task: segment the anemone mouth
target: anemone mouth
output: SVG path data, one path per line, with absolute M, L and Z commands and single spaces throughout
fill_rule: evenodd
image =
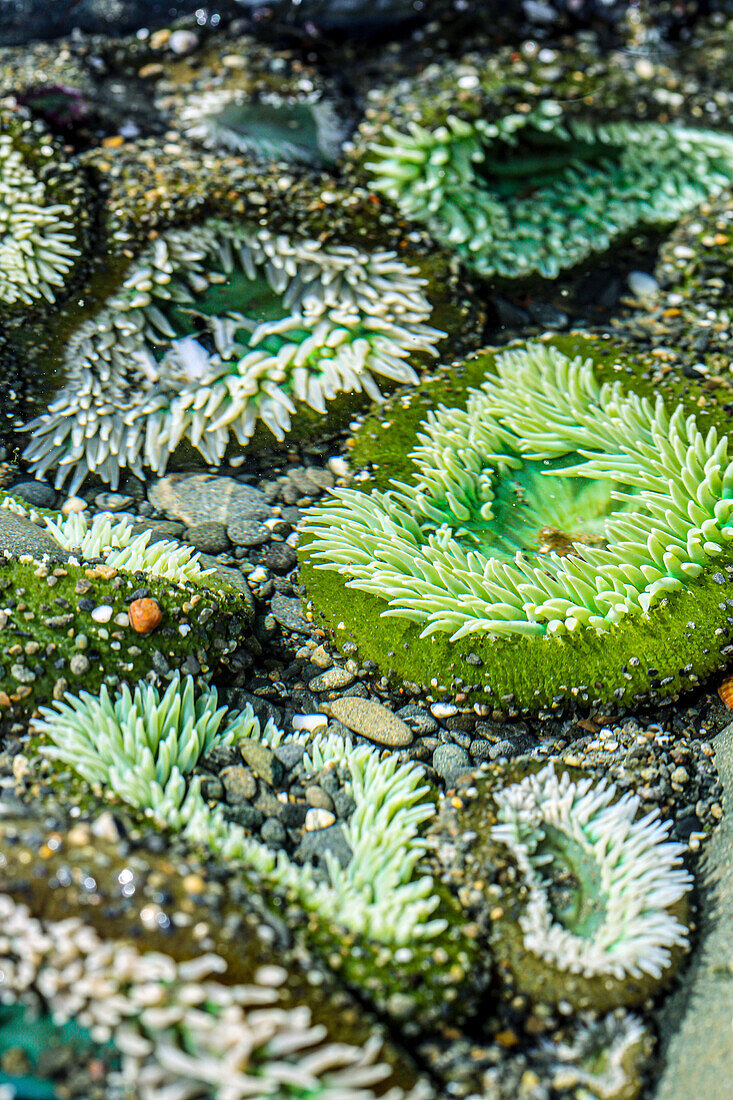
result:
M 492 828 L 492 838 L 505 845 L 517 861 L 529 896 L 519 921 L 526 949 L 551 964 L 584 976 L 609 975 L 617 979 L 650 975 L 658 980 L 671 961 L 671 949 L 686 942 L 687 930 L 669 910 L 689 891 L 691 879 L 681 868 L 682 846 L 668 841 L 669 825 L 660 822 L 657 812 L 638 818 L 639 798 L 627 795 L 617 798 L 614 786 L 587 778 L 573 780 L 566 771 L 558 775 L 552 764 L 495 794 L 498 824 Z
M 0 303 L 12 307 L 32 305 L 41 299 L 53 304 L 81 254 L 77 244 L 73 207 L 67 203 L 54 201 L 53 188 L 33 167 L 33 157 L 41 162 L 55 154 L 50 146 L 42 145 L 27 158 L 11 133 L 0 131 Z
M 139 473 L 145 465 L 162 474 L 171 453 L 186 439 L 213 465 L 221 460 L 231 436 L 245 445 L 260 421 L 281 441 L 289 429 L 298 401 L 321 413 L 339 392 L 363 392 L 377 401 L 382 397 L 375 376 L 398 382 L 418 381 L 411 360 L 418 354 L 434 355 L 443 333 L 427 325 L 432 310 L 416 272 L 387 251 L 365 253 L 351 246 L 322 247 L 319 242 L 211 220 L 195 230 L 169 231 L 135 262 L 120 289 L 97 316 L 82 324 L 69 343 L 65 358 L 68 382 L 45 414 L 28 426 L 32 438 L 25 455 L 39 475 L 55 466 L 59 488 L 71 474 L 74 489 L 93 471 L 116 487 L 122 467 Z
M 385 126 L 382 142 L 368 147 L 373 159 L 367 165 L 373 187 L 397 203 L 405 214 L 427 224 L 434 236 L 457 251 L 480 274 L 514 278 L 535 273 L 550 279 L 639 226 L 668 224 L 729 185 L 733 175 L 733 138 L 716 132 L 648 123 L 591 123 L 568 116 L 560 103 L 549 101 L 528 113 L 468 121 L 448 114 L 443 125 L 429 129 L 413 121 L 407 133 Z
M 624 391 L 620 383 L 599 383 L 590 360 L 571 360 L 550 345 L 537 344 L 496 356 L 497 373 L 470 394 L 467 409 L 440 408 L 429 414 L 411 457 L 417 471 L 413 483 L 393 481 L 389 492 L 336 491 L 334 502 L 309 513 L 302 527 L 312 539 L 307 550 L 317 569 L 336 571 L 346 578 L 346 585 L 377 596 L 389 604 L 383 614 L 423 623 L 423 635 L 448 631 L 452 641 L 475 632 L 507 637 L 566 634 L 584 627 L 603 634 L 630 615 L 644 615 L 670 593 L 681 591 L 724 555 L 733 533 L 733 467 L 728 458 L 728 440 L 713 428 L 703 437 L 692 416 L 685 419 L 680 407 L 670 417 L 660 397 L 655 403 Z M 562 545 L 537 546 L 535 527 L 541 518 L 540 537 L 547 537 L 545 511 L 529 523 L 525 505 L 500 508 L 526 464 L 532 464 L 532 481 L 578 481 L 572 499 L 584 515 L 583 545 L 576 541 L 577 530 L 558 525 L 562 509 L 553 512 L 552 539 L 559 529 Z M 595 498 L 595 515 L 584 496 Z M 474 530 L 477 514 L 486 528 Z
M 339 159 L 349 129 L 331 100 L 315 95 L 288 99 L 273 94 L 253 96 L 243 90 L 231 89 L 217 89 L 189 96 L 179 114 L 179 122 L 186 137 L 209 148 L 225 149 L 238 154 L 247 154 L 261 160 L 280 160 L 306 164 L 316 168 L 333 166 Z

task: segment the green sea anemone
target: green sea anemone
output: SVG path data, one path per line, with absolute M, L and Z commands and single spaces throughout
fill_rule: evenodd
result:
M 494 923 L 494 939 L 517 981 L 536 996 L 548 995 L 548 973 L 556 973 L 552 986 L 565 1000 L 599 1007 L 599 997 L 626 1004 L 645 999 L 648 981 L 659 982 L 672 963 L 675 950 L 687 942 L 687 929 L 673 909 L 691 887 L 691 877 L 680 867 L 684 846 L 668 841 L 670 824 L 661 822 L 657 811 L 638 818 L 639 798 L 631 795 L 617 796 L 614 786 L 590 777 L 574 778 L 550 765 L 493 793 L 498 823 L 491 829 L 491 840 L 508 848 L 519 872 L 521 900 Z M 516 930 L 509 931 L 519 909 Z M 567 974 L 567 991 L 561 984 Z
M 321 930 L 310 933 L 327 949 L 329 962 L 340 955 L 331 929 L 338 928 L 340 937 L 355 937 L 359 950 L 344 952 L 343 973 L 390 1010 L 436 1012 L 455 1002 L 457 991 L 470 973 L 470 944 L 448 927 L 447 915 L 456 918 L 450 905 L 446 910 L 430 875 L 417 873 L 424 848 L 419 827 L 435 813 L 420 767 L 380 758 L 378 751 L 337 737 L 296 739 L 306 747 L 305 768 L 312 773 L 340 763 L 349 771 L 346 789 L 356 806 L 343 831 L 353 857 L 344 868 L 330 851 L 325 856 L 326 880 L 316 877 L 311 866 L 293 863 L 283 850 L 274 851 L 227 819 L 221 807 L 210 807 L 201 792 L 201 777 L 190 777 L 195 765 L 212 748 L 253 738 L 275 748 L 283 736 L 270 720 L 263 729 L 249 706 L 239 713 L 217 707 L 217 692 L 210 688 L 195 696 L 192 680 L 174 677 L 162 698 L 153 686 L 140 684 L 132 695 L 125 686 L 113 701 L 104 687 L 98 697 L 85 692 L 43 710 L 34 728 L 53 743 L 42 750 L 51 758 L 68 764 L 90 784 L 99 783 L 129 806 L 150 813 L 159 824 L 200 845 L 230 866 L 240 864 L 255 870 L 262 881 L 293 898 L 304 911 L 317 915 Z M 417 989 L 404 988 L 406 976 L 432 966 L 436 972 Z M 389 958 L 394 974 L 379 974 L 374 956 Z
M 119 514 L 99 513 L 90 521 L 85 511 L 72 514 L 59 521 L 46 516 L 44 522 L 60 546 L 85 560 L 103 557 L 108 566 L 131 573 L 142 572 L 176 582 L 194 582 L 212 573 L 212 570 L 201 570 L 200 554 L 174 540 L 163 540 L 150 545 L 151 531 L 145 531 L 135 537 L 133 533 L 134 517 Z
M 422 290 L 424 281 L 391 251 L 368 252 L 351 246 L 321 246 L 317 241 L 272 234 L 265 229 L 212 220 L 195 229 L 167 231 L 130 266 L 123 284 L 96 316 L 82 323 L 69 341 L 64 356 L 65 385 L 45 413 L 27 426 L 32 438 L 24 455 L 37 477 L 55 468 L 57 488 L 70 479 L 72 493 L 93 472 L 116 488 L 123 468 L 142 474 L 144 466 L 162 474 L 173 451 L 185 439 L 211 464 L 219 463 L 231 437 L 245 445 L 260 421 L 280 440 L 285 437 L 298 401 L 321 413 L 339 392 L 363 392 L 377 400 L 381 397 L 375 376 L 398 382 L 415 382 L 414 356 L 433 354 L 443 333 L 426 325 L 432 309 Z
M 288 1007 L 281 1002 L 288 973 L 281 965 L 260 965 L 248 984 L 226 984 L 227 961 L 212 952 L 181 960 L 160 952 L 144 951 L 127 943 L 102 938 L 89 924 L 76 915 L 63 920 L 37 920 L 25 905 L 6 895 L 0 895 L 2 975 L 2 1001 L 45 1006 L 58 1026 L 73 1020 L 98 1042 L 111 1044 L 121 1056 L 121 1070 L 111 1075 L 110 1084 L 126 1094 L 144 1098 L 198 1096 L 219 1100 L 244 1100 L 251 1097 L 310 1096 L 325 1100 L 371 1100 L 384 1094 L 383 1083 L 393 1075 L 392 1067 L 379 1060 L 383 1044 L 376 1034 L 361 1046 L 330 1040 L 325 1027 L 314 1022 L 307 1004 Z M 387 1093 L 391 1100 L 408 1100 L 408 1096 L 397 1084 Z M 430 1094 L 419 1085 L 408 1095 L 414 1100 Z
M 474 690 L 502 705 L 526 708 L 557 706 L 567 697 L 594 703 L 640 698 L 651 689 L 658 696 L 673 694 L 723 664 L 732 616 L 725 589 L 733 570 L 729 541 L 733 532 L 733 473 L 726 436 L 713 427 L 705 435 L 680 405 L 671 415 L 662 400 L 638 396 L 618 381 L 601 381 L 592 358 L 571 358 L 546 341 L 488 357 L 491 372 L 480 389 L 469 389 L 466 409 L 441 407 L 428 414 L 410 457 L 416 472 L 410 482 L 394 480 L 389 491 L 336 490 L 333 502 L 310 512 L 303 523 L 305 578 L 317 606 L 322 596 L 328 616 L 360 632 L 359 643 L 384 663 L 376 648 L 384 635 L 391 641 L 390 664 L 399 665 L 399 645 L 412 646 L 415 661 L 401 672 L 424 682 L 432 668 L 430 639 L 437 638 L 434 669 L 442 684 L 466 645 L 486 668 Z M 322 571 L 341 577 L 340 586 L 370 595 L 368 604 L 339 597 L 339 585 L 318 580 Z M 374 626 L 376 611 L 384 618 L 406 621 L 390 635 L 390 626 Z M 420 624 L 418 633 L 405 633 L 407 622 Z
M 54 302 L 68 282 L 70 275 L 80 256 L 81 224 L 84 218 L 80 205 L 80 188 L 73 171 L 65 162 L 58 149 L 39 124 L 2 114 L 0 120 L 0 305 L 12 310 L 33 305 L 39 301 Z
M 514 278 L 535 274 L 551 279 L 637 228 L 665 226 L 731 184 L 733 177 L 733 136 L 676 122 L 651 121 L 666 101 L 652 89 L 634 87 L 633 73 L 604 74 L 597 58 L 563 57 L 563 66 L 536 62 L 535 69 L 502 53 L 489 59 L 470 58 L 445 70 L 431 65 L 412 82 L 402 82 L 375 99 L 355 145 L 355 157 L 375 191 L 394 202 L 403 214 L 421 224 L 480 275 Z M 625 98 L 619 87 L 626 80 Z
M 177 121 L 185 137 L 213 149 L 224 149 L 237 154 L 245 153 L 261 160 L 276 160 L 300 162 L 317 167 L 334 164 L 338 161 L 348 129 L 331 100 L 313 93 L 295 98 L 285 97 L 273 92 L 253 96 L 243 89 L 217 88 L 188 95 L 177 113 Z

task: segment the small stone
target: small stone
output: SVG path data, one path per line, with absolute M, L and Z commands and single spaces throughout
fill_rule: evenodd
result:
M 315 785 L 308 785 L 305 790 L 305 799 L 309 806 L 318 809 L 324 809 L 333 813 L 335 807 L 333 800 L 330 795 L 319 786 Z
M 458 713 L 458 709 L 454 704 L 444 703 L 436 703 L 431 706 L 430 709 L 434 717 L 440 720 L 445 719 Z
M 278 542 L 270 545 L 261 553 L 260 564 L 276 573 L 283 575 L 289 573 L 295 566 L 297 562 L 297 552 L 285 542 Z
M 287 741 L 276 747 L 274 751 L 276 756 L 286 769 L 290 770 L 297 766 L 302 760 L 305 754 L 305 746 L 297 742 L 291 741 Z
M 63 515 L 66 516 L 84 511 L 88 507 L 86 500 L 77 496 L 73 496 L 66 499 L 62 505 L 60 510 Z
M 293 855 L 295 861 L 301 863 L 310 863 L 317 867 L 325 864 L 325 852 L 330 852 L 342 868 L 346 868 L 352 860 L 352 853 L 342 827 L 338 825 L 333 825 L 327 828 L 321 828 L 306 832 Z
M 35 681 L 36 675 L 33 671 L 20 664 L 13 664 L 10 669 L 11 676 L 17 683 L 31 683 Z
M 436 772 L 450 785 L 458 776 L 464 772 L 472 770 L 472 762 L 468 750 L 452 743 L 438 745 L 433 754 L 432 765 Z
M 310 651 L 309 658 L 312 664 L 323 670 L 330 668 L 333 664 L 333 659 L 322 644 Z
M 106 623 L 110 621 L 113 613 L 113 608 L 109 605 L 100 605 L 91 610 L 91 618 L 98 623 Z
M 283 765 L 270 748 L 262 743 L 244 738 L 238 747 L 242 758 L 256 776 L 273 788 L 277 787 L 282 781 L 284 773 Z
M 112 842 L 118 842 L 124 834 L 117 820 L 111 812 L 106 810 L 101 812 L 91 825 L 90 831 L 94 837 Z
M 271 537 L 271 530 L 262 523 L 250 520 L 236 519 L 226 529 L 228 537 L 235 545 L 247 547 L 259 546 L 269 541 Z
M 287 840 L 287 833 L 285 828 L 282 823 L 278 819 L 270 817 L 265 820 L 260 830 L 260 834 L 263 841 L 268 844 L 274 846 L 281 846 L 285 844 Z
M 131 627 L 136 633 L 146 635 L 153 632 L 160 624 L 162 620 L 162 611 L 157 601 L 151 598 L 145 598 L 132 601 L 129 606 L 128 613 Z
M 259 829 L 264 819 L 263 813 L 258 809 L 246 803 L 234 806 L 227 810 L 227 817 L 247 830 L 252 831 Z
M 52 509 L 56 502 L 57 492 L 45 482 L 33 479 L 28 479 L 17 483 L 8 490 L 11 494 L 20 498 L 33 506 Z
M 682 786 L 689 782 L 690 777 L 689 774 L 685 768 L 681 766 L 678 766 L 673 769 L 670 776 L 670 780 L 673 785 Z
M 188 527 L 187 540 L 195 549 L 203 553 L 215 555 L 226 552 L 230 545 L 226 527 L 222 524 L 217 522 L 205 522 Z
M 326 828 L 334 824 L 336 820 L 334 813 L 328 810 L 321 808 L 312 808 L 307 811 L 305 818 L 305 828 L 306 832 L 310 832 Z
M 328 724 L 328 717 L 324 714 L 317 713 L 315 714 L 297 714 L 292 717 L 292 726 L 294 731 L 305 730 L 312 732 L 318 729 L 325 729 Z
M 199 41 L 198 35 L 194 31 L 183 29 L 179 29 L 171 32 L 167 44 L 169 49 L 176 55 L 183 56 L 192 52 L 198 47 Z
M 308 685 L 311 691 L 320 692 L 344 688 L 349 686 L 355 679 L 354 675 L 338 665 L 333 667 L 311 679 Z
M 425 736 L 435 733 L 439 727 L 437 721 L 429 712 L 414 704 L 408 704 L 396 712 L 398 717 L 402 719 L 414 732 L 417 736 Z
M 112 492 L 103 492 L 96 495 L 94 501 L 96 507 L 103 511 L 116 512 L 128 507 L 134 503 L 133 497 L 128 495 Z
M 651 299 L 656 298 L 659 294 L 659 285 L 653 276 L 645 272 L 634 270 L 627 275 L 627 283 L 630 291 L 635 298 L 646 298 Z
M 231 765 L 222 770 L 219 777 L 226 792 L 227 800 L 230 804 L 235 805 L 250 801 L 256 797 L 258 788 L 257 781 L 251 770 L 241 765 Z
M 273 597 L 271 603 L 271 614 L 280 625 L 289 630 L 301 633 L 309 633 L 311 628 L 303 616 L 301 610 L 301 603 L 299 599 L 284 596 L 277 592 Z
M 69 663 L 69 668 L 72 674 L 76 676 L 80 676 L 86 673 L 90 667 L 89 659 L 82 653 L 78 653 L 72 656 Z
M 354 697 L 344 697 L 331 702 L 330 709 L 332 716 L 353 732 L 365 737 L 375 743 L 392 748 L 401 748 L 410 745 L 414 738 L 413 732 L 408 725 L 380 703 L 371 700 Z
M 61 677 L 54 684 L 52 693 L 53 699 L 59 701 L 63 699 L 65 694 L 68 689 L 68 682 L 65 678 Z

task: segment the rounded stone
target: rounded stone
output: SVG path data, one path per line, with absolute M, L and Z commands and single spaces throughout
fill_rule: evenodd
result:
M 8 490 L 11 494 L 20 498 L 28 503 L 37 507 L 53 508 L 57 497 L 57 492 L 48 484 L 40 480 L 28 479 L 18 483 Z
M 189 527 L 187 534 L 187 540 L 197 551 L 215 555 L 227 551 L 230 545 L 226 527 L 222 524 L 217 522 L 206 522 Z
M 277 818 L 269 817 L 264 822 L 260 830 L 260 834 L 263 841 L 268 844 L 281 846 L 287 842 L 287 833 L 285 827 Z
M 313 691 L 320 692 L 348 687 L 355 679 L 354 675 L 343 668 L 339 666 L 334 666 L 324 672 L 317 675 L 308 682 L 309 689 Z
M 469 751 L 457 745 L 450 743 L 448 744 L 440 744 L 433 753 L 432 765 L 439 776 L 448 782 L 455 779 L 457 775 L 464 771 L 472 770 L 472 763 Z
M 128 610 L 130 625 L 136 633 L 144 635 L 151 633 L 159 626 L 162 620 L 162 611 L 157 601 L 151 598 L 144 598 L 131 601 Z
M 271 537 L 271 530 L 265 525 L 256 521 L 237 518 L 226 529 L 228 537 L 235 545 L 246 547 L 259 546 L 269 541 Z
M 77 653 L 70 659 L 69 668 L 72 674 L 76 676 L 80 676 L 86 673 L 90 667 L 89 659 L 82 653 Z
M 354 697 L 344 697 L 331 702 L 330 709 L 332 716 L 350 730 L 376 743 L 392 748 L 406 747 L 412 743 L 414 735 L 409 726 L 383 705 L 375 701 Z

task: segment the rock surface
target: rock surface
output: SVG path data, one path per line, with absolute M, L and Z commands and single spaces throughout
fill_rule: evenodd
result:
M 191 526 L 207 523 L 217 523 L 227 525 L 238 519 L 257 520 L 270 516 L 271 510 L 263 493 L 234 479 L 207 474 L 173 474 L 156 480 L 148 489 L 148 500 L 157 509 Z

